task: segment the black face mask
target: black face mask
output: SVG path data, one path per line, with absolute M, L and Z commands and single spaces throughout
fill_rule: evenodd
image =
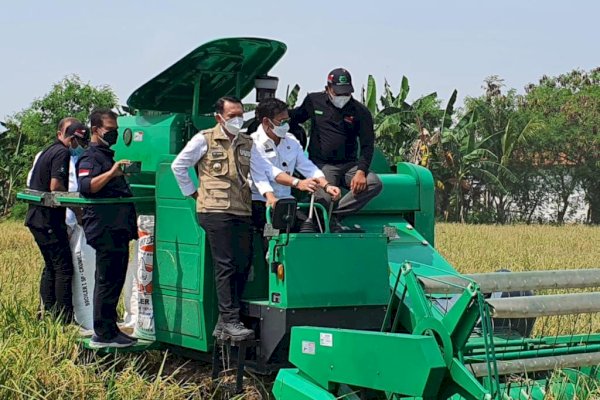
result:
M 117 142 L 118 135 L 118 131 L 116 130 L 112 130 L 105 132 L 101 139 L 105 144 L 109 147 L 113 145 Z

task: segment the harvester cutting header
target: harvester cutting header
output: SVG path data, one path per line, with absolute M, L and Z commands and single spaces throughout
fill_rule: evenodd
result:
M 434 247 L 434 183 L 428 169 L 409 163 L 390 164 L 376 147 L 370 167 L 381 183 L 382 191 L 359 211 L 343 220 L 348 225 L 361 227 L 353 232 L 332 232 L 329 227 L 331 210 L 298 196 L 295 200 L 278 202 L 266 210 L 264 232 L 254 232 L 252 268 L 244 293 L 241 309 L 243 323 L 255 332 L 255 339 L 239 342 L 212 338 L 218 316 L 213 275 L 213 262 L 205 231 L 196 222 L 196 202 L 182 194 L 172 170 L 172 162 L 198 131 L 214 127 L 213 104 L 223 96 L 245 97 L 255 88 L 258 100 L 274 97 L 278 79 L 267 75 L 287 50 L 282 42 L 256 38 L 228 38 L 205 43 L 135 91 L 126 102 L 136 114 L 118 118 L 119 138 L 114 147 L 116 158 L 137 161 L 140 170 L 127 178 L 134 196 L 114 201 L 134 203 L 138 214 L 155 218 L 152 299 L 156 341 L 139 343 L 135 349 L 142 350 L 150 346 L 172 349 L 190 357 L 202 357 L 223 344 L 239 348 L 238 365 L 262 373 L 278 373 L 272 390 L 277 399 L 485 399 L 595 398 L 600 362 L 600 334 L 593 330 L 600 310 L 600 293 L 588 290 L 600 285 L 600 270 L 520 272 L 494 272 L 463 276 Z M 19 198 L 39 205 L 85 207 L 105 201 L 63 193 L 28 192 L 19 194 Z M 316 232 L 291 233 L 296 217 L 305 212 L 315 219 Z M 267 242 L 267 258 L 261 248 Z

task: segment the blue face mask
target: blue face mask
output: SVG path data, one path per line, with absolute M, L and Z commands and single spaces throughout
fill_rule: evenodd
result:
M 69 149 L 71 156 L 78 157 L 79 157 L 83 154 L 85 150 L 82 146 L 79 146 L 75 148 L 69 148 Z

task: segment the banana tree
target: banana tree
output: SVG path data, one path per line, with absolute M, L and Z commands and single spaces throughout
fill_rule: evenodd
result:
M 511 199 L 505 188 L 514 183 L 515 179 L 514 175 L 505 173 L 514 161 L 513 153 L 518 146 L 526 144 L 528 138 L 541 128 L 543 124 L 527 118 L 521 113 L 517 113 L 519 97 L 513 89 L 504 94 L 500 91 L 501 82 L 488 77 L 486 95 L 478 98 L 467 99 L 466 104 L 467 110 L 471 110 L 478 115 L 477 130 L 480 136 L 487 139 L 485 147 L 497 157 L 499 167 L 493 173 L 502 185 L 497 185 L 493 182 L 487 182 L 485 196 L 487 201 L 495 210 L 495 220 L 500 223 L 506 223 L 511 203 Z
M 495 154 L 487 148 L 488 143 L 496 137 L 494 136 L 483 138 L 479 136 L 476 128 L 478 120 L 475 112 L 470 112 L 463 116 L 455 126 L 441 131 L 439 145 L 435 146 L 434 156 L 431 168 L 436 179 L 436 187 L 441 194 L 440 207 L 445 219 L 454 221 L 465 222 L 467 212 L 472 205 L 470 201 L 477 197 L 477 192 L 481 190 L 483 184 L 491 184 L 498 188 L 505 191 L 503 184 L 499 178 L 499 174 L 509 177 L 514 178 L 513 174 L 503 165 Z
M 441 125 L 445 125 L 445 119 L 451 120 L 451 114 L 456 95 L 452 96 L 445 110 L 440 109 L 440 101 L 435 92 L 417 99 L 411 104 L 406 101 L 410 89 L 407 77 L 403 77 L 399 92 L 396 96 L 386 80 L 383 93 L 377 103 L 377 92 L 375 80 L 371 74 L 368 78 L 367 87 L 362 89 L 362 101 L 372 114 L 374 119 L 374 127 L 377 144 L 392 163 L 409 159 L 412 146 L 418 138 L 423 129 L 435 130 Z M 446 111 L 451 111 L 447 115 Z
M 0 154 L 0 189 L 0 216 L 6 215 L 14 203 L 15 199 L 15 190 L 24 171 L 29 160 L 23 154 L 23 132 L 12 120 L 7 123 L 2 122 L 1 125 L 7 130 L 0 134 L 0 146 L 3 150 Z

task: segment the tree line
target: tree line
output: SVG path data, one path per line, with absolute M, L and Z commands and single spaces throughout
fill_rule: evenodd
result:
M 499 76 L 486 77 L 480 97 L 467 97 L 463 107 L 455 109 L 457 91 L 453 92 L 444 106 L 435 92 L 421 97 L 410 103 L 406 101 L 409 90 L 408 80 L 404 77 L 397 93 L 385 82 L 382 95 L 378 99 L 375 81 L 371 75 L 362 93 L 362 100 L 374 116 L 376 141 L 391 161 L 411 161 L 431 169 L 436 185 L 436 211 L 438 218 L 448 221 L 480 223 L 548 222 L 562 224 L 579 211 L 581 223 L 600 224 L 600 67 L 589 71 L 575 70 L 555 77 L 543 76 L 538 82 L 527 85 L 523 95 L 513 89 L 506 89 Z
M 434 177 L 436 188 L 436 213 L 440 220 L 475 223 L 564 223 L 582 207 L 588 209 L 579 222 L 600 224 L 600 67 L 589 71 L 575 70 L 555 77 L 543 76 L 538 82 L 527 85 L 523 95 L 505 87 L 498 75 L 485 78 L 482 95 L 475 97 L 467 97 L 462 108 L 455 107 L 457 91 L 452 92 L 445 105 L 436 93 L 427 94 L 411 102 L 407 101 L 410 88 L 408 79 L 404 76 L 396 93 L 386 81 L 379 96 L 375 79 L 370 75 L 360 98 L 374 116 L 376 143 L 392 164 L 403 161 L 414 162 L 430 169 Z M 24 187 L 27 173 L 35 154 L 54 140 L 57 122 L 66 116 L 74 116 L 84 121 L 94 107 L 117 108 L 117 98 L 109 86 L 94 86 L 73 75 L 55 84 L 47 95 L 33 101 L 31 106 L 6 118 L 2 124 L 5 129 L 0 135 L 0 216 L 12 215 L 20 219 L 26 207 L 15 203 L 16 192 Z M 294 104 L 300 88 L 296 85 L 286 96 L 289 103 Z

